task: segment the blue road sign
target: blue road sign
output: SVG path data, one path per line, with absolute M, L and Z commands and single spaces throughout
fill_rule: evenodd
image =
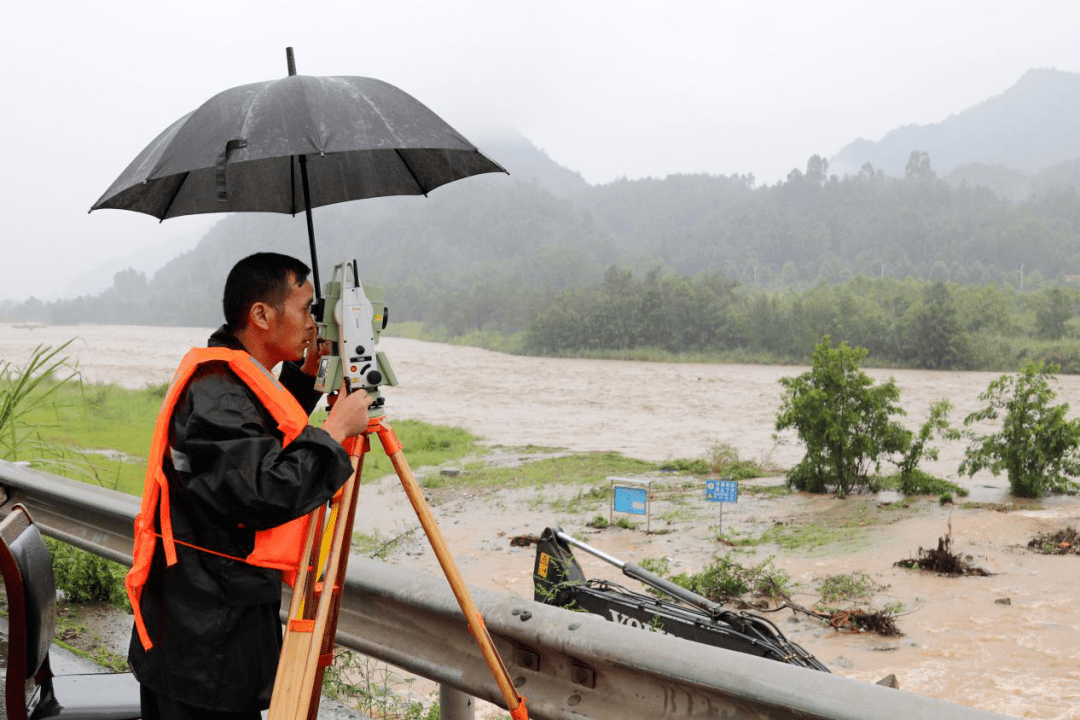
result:
M 616 512 L 636 514 L 646 514 L 647 502 L 647 490 L 643 488 L 632 488 L 617 486 L 614 489 L 614 508 Z
M 705 487 L 705 497 L 706 501 L 737 503 L 738 493 L 738 485 L 737 481 L 727 480 L 707 480 Z

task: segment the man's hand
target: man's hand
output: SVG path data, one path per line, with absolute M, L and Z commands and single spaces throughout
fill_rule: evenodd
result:
M 360 435 L 366 430 L 368 423 L 368 407 L 373 400 L 362 388 L 347 394 L 343 388 L 333 403 L 329 415 L 321 427 L 338 442 L 343 442 L 346 438 Z
M 318 371 L 321 359 L 324 356 L 331 353 L 332 349 L 332 343 L 328 340 L 321 340 L 317 338 L 318 330 L 317 325 L 309 339 L 301 371 L 305 374 L 311 377 L 315 377 Z

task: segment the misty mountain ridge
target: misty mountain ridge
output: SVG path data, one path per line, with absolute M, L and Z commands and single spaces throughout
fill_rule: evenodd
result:
M 1075 122 L 1080 115 L 1080 74 L 1052 69 L 1032 69 L 1027 72 L 1008 90 L 937 123 L 905 126 L 889 132 L 878 142 L 858 138 L 829 159 L 830 171 L 841 175 L 855 175 L 866 162 L 890 176 L 904 176 L 908 159 L 913 151 L 928 153 L 938 174 L 947 175 L 959 166 L 974 163 L 991 167 L 998 166 L 1033 174 L 1080 156 L 1080 135 Z
M 515 181 L 534 185 L 558 197 L 571 196 L 590 186 L 580 174 L 557 163 L 524 136 L 510 128 L 472 133 L 470 138 L 481 151 L 504 167 Z M 201 240 L 197 238 L 185 238 L 158 229 L 152 238 L 148 237 L 145 247 L 131 253 L 111 258 L 77 276 L 64 290 L 57 289 L 57 297 L 75 297 L 98 293 L 110 287 L 117 272 L 122 269 L 130 268 L 150 276 L 183 253 L 193 249 Z M 394 214 L 406 198 L 375 198 L 362 201 L 354 211 L 341 212 L 331 209 L 317 209 L 317 229 L 319 220 L 339 225 L 359 213 L 368 221 L 383 221 Z M 222 216 L 220 221 L 233 228 L 261 228 L 277 226 L 292 219 L 285 216 L 276 219 L 260 214 L 241 214 L 234 221 Z M 506 175 L 470 177 L 469 182 L 502 182 Z M 207 235 L 215 234 L 216 224 Z M 327 211 L 331 218 L 321 218 Z M 444 191 L 438 188 L 433 195 Z M 290 252 L 282 247 L 281 252 Z
M 692 273 L 717 266 L 752 276 L 757 264 L 782 266 L 788 250 L 764 250 L 769 244 L 761 241 L 750 258 L 736 257 L 725 245 L 737 227 L 729 221 L 733 207 L 752 215 L 765 198 L 750 176 L 677 175 L 592 185 L 514 130 L 470 132 L 470 140 L 510 173 L 478 176 L 437 189 L 428 197 L 386 197 L 315 209 L 315 229 L 323 275 L 338 260 L 356 257 L 384 283 L 402 283 L 424 278 L 430 283 L 467 284 L 500 274 L 525 283 L 547 278 L 554 288 L 595 279 L 599 267 L 615 263 L 644 270 L 658 264 L 676 272 Z M 934 125 L 899 127 L 877 144 L 862 140 L 851 143 L 830 161 L 828 172 L 842 177 L 868 163 L 886 175 L 903 177 L 912 149 L 928 152 L 934 171 L 953 186 L 984 186 L 1003 199 L 1018 201 L 1062 187 L 1080 187 L 1080 134 L 1071 129 L 1080 105 L 1080 74 L 1049 70 L 1031 70 L 1007 91 Z M 172 261 L 128 263 L 178 299 L 192 291 L 218 294 L 227 268 L 246 254 L 269 249 L 308 259 L 303 218 L 252 212 L 223 216 L 192 249 L 175 258 L 176 251 L 191 242 L 174 244 Z M 87 293 L 107 288 L 122 265 L 100 268 L 79 285 Z M 677 239 L 678 248 L 666 245 L 665 238 Z
M 571 170 L 551 159 L 545 151 L 539 148 L 523 135 L 515 130 L 507 128 L 498 130 L 490 130 L 477 134 L 474 144 L 486 155 L 502 165 L 513 178 L 535 183 L 540 187 L 557 196 L 568 197 L 588 187 L 588 183 L 579 172 Z

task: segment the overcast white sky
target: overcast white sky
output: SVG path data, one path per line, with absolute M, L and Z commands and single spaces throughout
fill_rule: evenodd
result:
M 0 243 L 0 300 L 63 295 L 82 272 L 167 241 L 185 249 L 215 221 L 214 215 L 162 222 L 132 212 L 87 210 L 142 148 L 169 124 L 225 88 L 286 75 L 285 47 L 294 46 L 300 74 L 372 76 L 402 87 L 468 136 L 485 127 L 515 127 L 552 157 L 592 182 L 691 172 L 754 174 L 761 183 L 774 183 L 815 153 L 828 157 L 859 136 L 875 141 L 899 125 L 933 123 L 1007 89 L 1029 68 L 1046 67 L 1080 72 L 1080 45 L 1075 38 L 1080 6 L 1075 0 L 901 0 L 731 1 L 547 0 L 542 3 L 501 0 L 280 2 L 256 0 L 10 2 L 4 12 L 2 145 L 4 161 Z

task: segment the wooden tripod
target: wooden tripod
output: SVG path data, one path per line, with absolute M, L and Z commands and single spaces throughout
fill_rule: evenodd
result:
M 518 695 L 507 670 L 496 650 L 487 629 L 404 455 L 400 441 L 383 416 L 370 419 L 366 433 L 360 438 L 350 438 L 344 445 L 352 458 L 354 473 L 330 503 L 330 516 L 327 520 L 325 507 L 319 510 L 317 520 L 310 525 L 303 556 L 310 560 L 301 567 L 295 582 L 269 713 L 268 720 L 314 720 L 317 715 L 325 668 L 331 664 L 349 552 L 347 539 L 351 537 L 354 522 L 364 455 L 370 448 L 370 434 L 376 434 L 395 469 L 466 619 L 470 632 L 478 644 L 514 720 L 528 720 L 525 698 Z M 329 543 L 316 541 L 325 525 L 330 536 Z

